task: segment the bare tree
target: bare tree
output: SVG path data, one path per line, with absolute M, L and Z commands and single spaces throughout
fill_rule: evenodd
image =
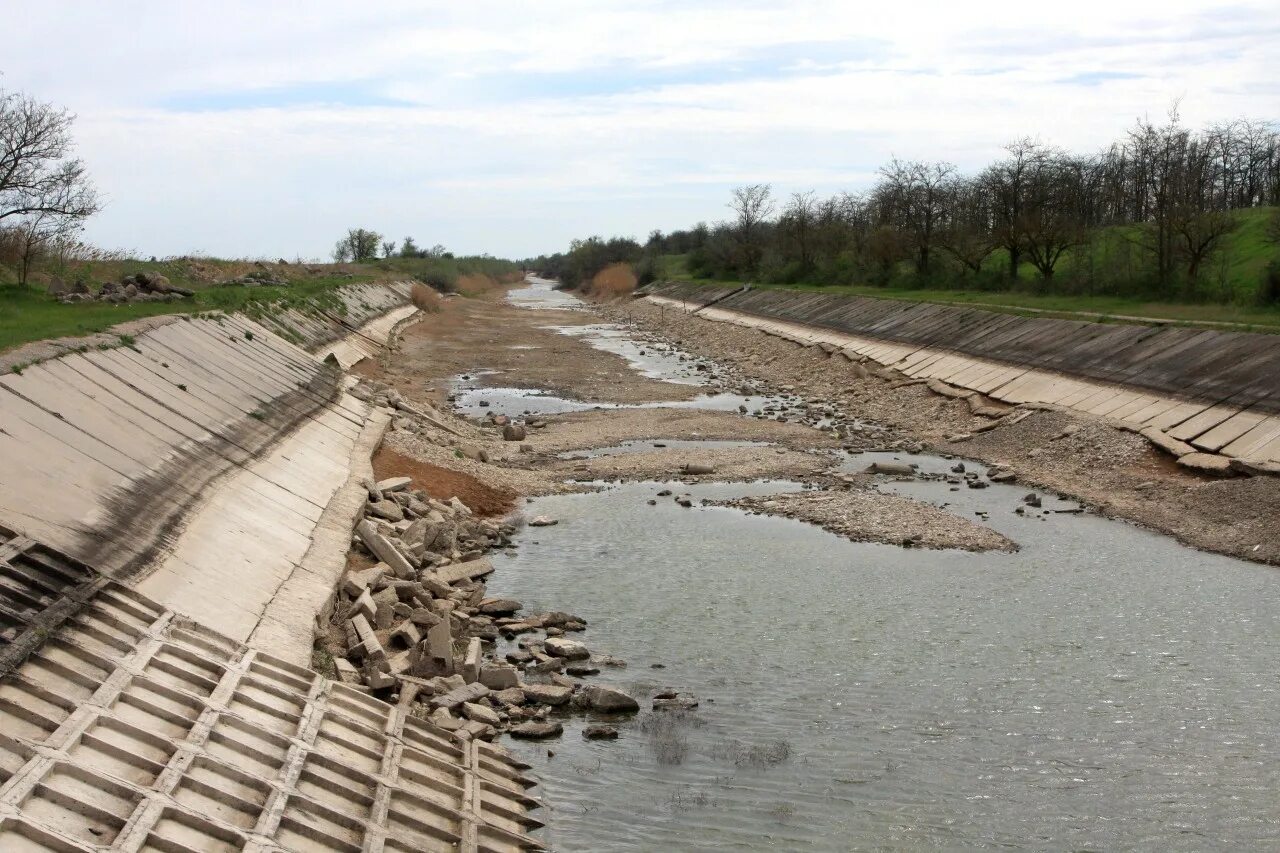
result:
M 82 162 L 71 156 L 73 146 L 70 129 L 75 117 L 67 111 L 39 101 L 24 94 L 0 91 L 0 222 L 13 217 L 40 215 L 77 220 L 85 218 L 99 210 L 100 203 Z
M 879 171 L 884 181 L 878 191 L 882 193 L 883 207 L 898 228 L 905 232 L 913 245 L 917 272 L 924 275 L 929 272 L 936 231 L 944 219 L 946 194 L 943 189 L 954 173 L 956 166 L 945 162 L 901 161 L 895 158 Z
M 388 259 L 395 255 L 397 242 L 384 240 L 382 243 L 382 247 L 383 257 Z
M 774 209 L 771 186 L 767 183 L 735 187 L 729 206 L 736 212 L 734 235 L 737 242 L 741 261 L 740 268 L 744 273 L 751 274 L 757 270 L 763 251 L 761 233 Z
M 791 243 L 795 250 L 796 257 L 799 262 L 801 275 L 807 275 L 814 266 L 814 245 L 819 209 L 815 191 L 793 193 L 788 203 L 779 218 L 779 229 Z
M 1027 175 L 1028 190 L 1023 208 L 1015 226 L 1018 241 L 1025 249 L 1030 260 L 1046 281 L 1053 278 L 1058 263 L 1069 250 L 1084 243 L 1089 235 L 1080 206 L 1085 166 L 1082 160 L 1059 152 L 1038 159 Z
M 17 238 L 19 283 L 25 287 L 28 283 L 30 274 L 38 261 L 62 244 L 66 244 L 80 228 L 79 220 L 46 212 L 38 212 L 24 216 L 12 230 Z
M 1238 221 L 1229 211 L 1185 209 L 1175 212 L 1171 219 L 1170 227 L 1180 253 L 1186 259 L 1188 281 L 1194 283 L 1197 279 L 1201 267 L 1221 246 L 1224 238 L 1238 227 Z
M 967 270 L 976 274 L 981 272 L 983 262 L 989 257 L 998 245 L 998 238 L 991 226 L 992 216 L 990 196 L 980 179 L 957 178 L 949 181 L 944 190 L 948 197 L 944 206 L 947 212 L 946 222 L 937 232 L 937 244 Z

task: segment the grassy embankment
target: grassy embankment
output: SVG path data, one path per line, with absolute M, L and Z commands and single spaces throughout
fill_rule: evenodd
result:
M 73 265 L 59 274 L 68 282 L 80 277 L 86 282 L 117 281 L 123 276 L 145 271 L 164 274 L 174 285 L 195 291 L 193 298 L 171 303 L 140 303 L 115 305 L 104 303 L 61 304 L 47 294 L 44 283 L 19 286 L 7 269 L 0 267 L 0 351 L 39 339 L 93 334 L 127 321 L 164 314 L 243 310 L 251 313 L 270 302 L 302 308 L 309 306 L 332 309 L 339 304 L 328 297 L 333 288 L 354 283 L 414 279 L 428 282 L 439 289 L 467 296 L 477 295 L 518 274 L 514 264 L 490 258 L 396 259 L 359 264 L 266 264 L 267 269 L 289 281 L 288 286 L 216 286 L 216 282 L 261 269 L 252 262 L 209 259 L 178 259 L 166 261 L 113 261 Z
M 885 285 L 832 285 L 814 281 L 791 284 L 756 284 L 752 286 L 973 306 L 1008 313 L 1045 315 L 1089 320 L 1125 322 L 1124 318 L 1147 318 L 1176 323 L 1207 323 L 1230 324 L 1257 331 L 1280 332 L 1280 305 L 1259 305 L 1258 294 L 1269 262 L 1280 257 L 1280 248 L 1267 242 L 1264 229 L 1273 207 L 1238 211 L 1239 227 L 1225 238 L 1221 251 L 1204 267 L 1196 290 L 1177 294 L 1177 298 L 1110 294 L 1080 282 L 1139 277 L 1142 258 L 1122 227 L 1102 231 L 1089 251 L 1070 252 L 1062 259 L 1054 281 L 1047 286 L 1031 264 L 1022 265 L 1016 283 L 993 276 L 981 278 L 956 276 L 944 286 L 920 287 L 903 267 L 902 274 Z M 724 286 L 742 282 L 692 277 L 687 269 L 685 255 L 666 255 L 661 257 L 661 278 Z M 984 271 L 1005 269 L 1008 255 L 997 251 L 984 263 Z

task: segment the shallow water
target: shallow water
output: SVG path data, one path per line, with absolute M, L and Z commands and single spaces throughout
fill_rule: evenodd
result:
M 676 384 L 691 385 L 704 385 L 709 383 L 706 374 L 696 369 L 697 360 L 661 345 L 636 341 L 631 336 L 631 330 L 615 324 L 590 324 L 592 325 L 555 327 L 562 334 L 580 338 L 596 349 L 616 354 L 626 359 L 631 367 L 644 376 Z
M 1195 850 L 1269 847 L 1280 831 L 1276 658 L 1280 657 L 1280 574 L 1269 568 L 1185 549 L 1170 539 L 1091 515 L 1015 515 L 1026 486 L 950 491 L 946 483 L 909 481 L 883 487 L 941 503 L 968 517 L 979 511 L 1024 547 L 1016 554 L 969 554 L 851 543 L 802 523 L 719 508 L 681 509 L 668 497 L 646 505 L 663 484 L 614 485 L 600 494 L 538 498 L 526 511 L 560 518 L 556 527 L 524 530 L 514 557 L 500 561 L 493 587 L 530 607 L 572 610 L 591 622 L 583 638 L 594 650 L 623 657 L 631 666 L 599 676 L 645 699 L 662 686 L 694 692 L 703 705 L 677 721 L 647 711 L 622 724 L 619 742 L 585 742 L 579 720 L 567 721 L 564 738 L 546 745 L 512 744 L 542 778 L 544 837 L 556 850 L 986 848 Z M 779 491 L 773 484 L 675 486 L 674 491 L 707 498 Z
M 566 459 L 624 455 L 669 450 L 710 450 L 769 446 L 763 442 L 736 440 L 704 440 L 654 439 L 652 440 L 630 440 L 613 446 L 560 453 L 557 457 Z
M 607 402 L 591 402 L 564 398 L 540 390 L 500 387 L 477 387 L 457 379 L 454 384 L 453 404 L 456 410 L 468 416 L 484 416 L 490 412 L 516 417 L 523 415 L 547 415 L 600 409 L 639 408 L 657 408 L 700 409 L 722 411 L 738 411 L 745 406 L 748 414 L 757 414 L 778 398 L 761 396 L 747 396 L 729 393 L 703 394 L 689 400 L 623 404 Z

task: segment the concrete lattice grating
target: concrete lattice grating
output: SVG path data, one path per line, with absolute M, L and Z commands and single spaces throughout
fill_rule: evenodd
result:
M 526 813 L 539 803 L 525 795 L 524 768 L 501 749 L 481 742 L 461 742 L 390 705 L 228 639 L 180 617 L 115 582 L 96 581 L 102 585 L 0 683 L 0 851 L 325 851 L 520 850 L 540 847 L 524 833 L 539 824 Z

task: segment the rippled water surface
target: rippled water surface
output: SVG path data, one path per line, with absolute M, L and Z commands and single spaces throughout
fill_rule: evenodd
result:
M 557 527 L 525 530 L 516 556 L 502 562 L 494 585 L 533 608 L 570 609 L 591 622 L 584 638 L 593 649 L 626 658 L 631 666 L 600 676 L 644 698 L 667 686 L 699 694 L 703 706 L 677 720 L 646 712 L 624 724 L 617 742 L 585 742 L 574 720 L 560 742 L 516 746 L 543 780 L 547 842 L 559 850 L 971 848 L 1120 849 L 1257 849 L 1272 845 L 1280 832 L 1277 678 L 1280 577 L 1276 570 L 1184 549 L 1169 539 L 1090 515 L 1015 515 L 1026 489 L 1014 485 L 950 492 L 944 483 L 904 482 L 887 488 L 942 503 L 962 515 L 989 513 L 991 525 L 1023 544 L 1017 554 L 968 554 L 851 543 L 801 523 L 712 508 L 681 509 L 667 497 L 648 507 L 662 484 L 617 485 L 600 494 L 541 498 L 527 509 L 561 519 Z M 676 486 L 701 498 L 776 491 L 772 486 Z

